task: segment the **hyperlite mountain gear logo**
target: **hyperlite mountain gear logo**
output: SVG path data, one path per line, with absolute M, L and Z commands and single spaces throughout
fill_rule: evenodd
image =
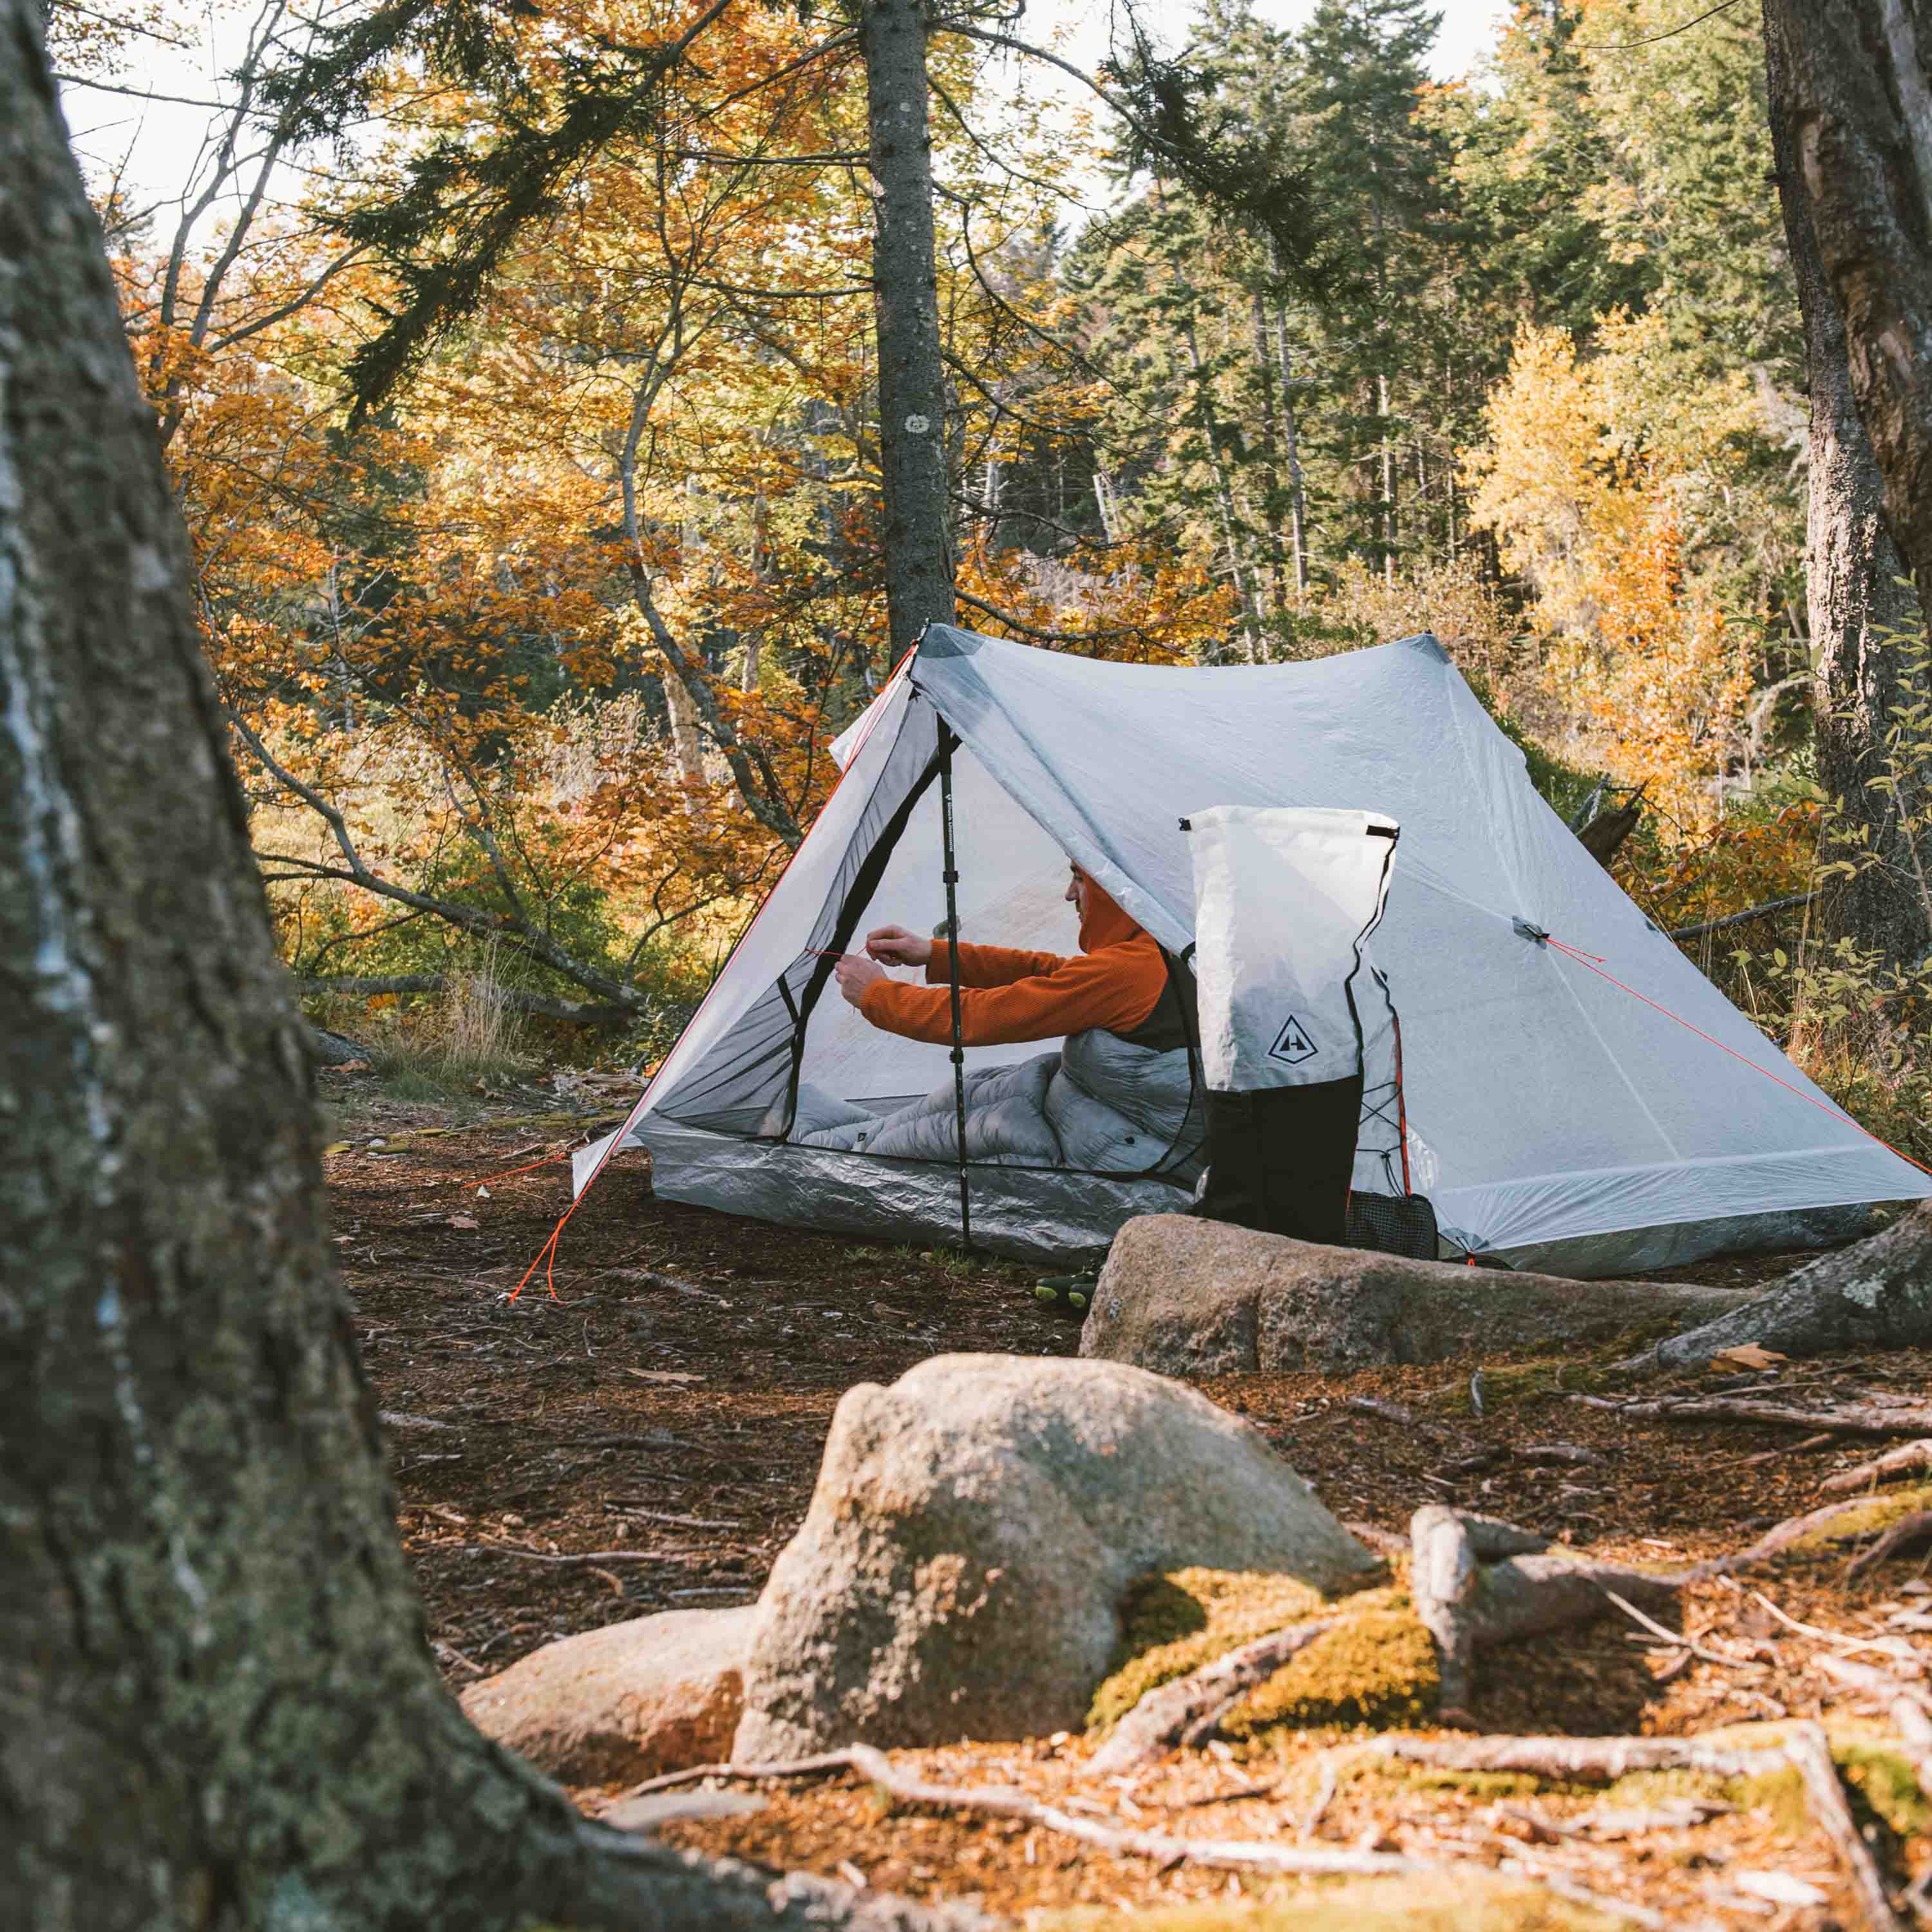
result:
M 1287 1018 L 1270 1052 L 1270 1056 L 1291 1065 L 1298 1064 L 1314 1056 L 1318 1049 L 1298 1018 L 1292 1014 Z

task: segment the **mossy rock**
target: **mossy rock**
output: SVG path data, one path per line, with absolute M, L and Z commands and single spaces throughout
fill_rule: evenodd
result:
M 1107 1676 L 1093 1695 L 1088 1720 L 1093 1729 L 1111 1728 L 1148 1692 L 1190 1672 L 1256 1638 L 1323 1612 L 1328 1603 L 1313 1588 L 1288 1575 L 1190 1568 L 1142 1578 L 1132 1586 L 1120 1608 L 1122 1634 Z
M 1530 1883 L 1470 1872 L 1360 1880 L 1302 1887 L 1292 1892 L 1277 1885 L 1261 1900 L 1156 1908 L 1129 1914 L 1116 1907 L 1078 1908 L 1040 1914 L 1028 1919 L 1036 1932 L 1628 1932 L 1628 1922 L 1562 1899 Z

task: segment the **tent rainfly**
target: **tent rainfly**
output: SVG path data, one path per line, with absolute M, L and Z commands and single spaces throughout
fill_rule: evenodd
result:
M 862 1126 L 838 1134 L 838 1120 L 872 1120 L 926 1095 L 951 1120 L 950 1050 L 880 1033 L 837 994 L 830 958 L 881 922 L 926 928 L 944 913 L 941 766 L 950 763 L 961 934 L 980 941 L 1066 952 L 1073 944 L 1062 890 L 1070 856 L 1177 958 L 1196 937 L 1187 817 L 1216 806 L 1350 808 L 1399 823 L 1402 850 L 1375 950 L 1400 1016 L 1408 1177 L 1455 1242 L 1513 1265 L 1585 1277 L 1640 1273 L 1726 1250 L 1821 1244 L 1858 1232 L 1871 1204 L 1932 1195 L 1928 1177 L 1858 1128 L 1738 1012 L 1616 885 L 1532 788 L 1522 759 L 1429 634 L 1318 661 L 1254 667 L 1168 668 L 1097 662 L 935 626 L 836 749 L 844 772 L 832 797 L 623 1128 L 576 1157 L 580 1193 L 620 1147 L 648 1145 L 658 1196 L 785 1224 L 899 1240 L 958 1239 L 962 1191 L 956 1135 L 935 1160 L 866 1151 Z M 1133 1215 L 1185 1208 L 1193 1178 L 1166 1142 L 1094 1166 L 1010 1153 L 975 1156 L 970 1137 L 964 1172 L 976 1244 L 1033 1261 L 1092 1256 Z M 1039 1043 L 968 1050 L 970 1073 L 1038 1063 Z

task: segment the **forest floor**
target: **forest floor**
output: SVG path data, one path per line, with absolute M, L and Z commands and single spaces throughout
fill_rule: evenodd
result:
M 577 1080 L 566 1099 L 524 1096 L 458 1108 L 392 1100 L 354 1076 L 326 1080 L 335 1142 L 326 1160 L 338 1248 L 367 1366 L 391 1439 L 399 1522 L 437 1657 L 458 1688 L 556 1637 L 657 1610 L 749 1602 L 806 1510 L 833 1405 L 856 1382 L 890 1382 L 931 1354 L 972 1350 L 1071 1356 L 1079 1330 L 1032 1300 L 1030 1270 L 763 1226 L 652 1198 L 641 1154 L 615 1162 L 565 1232 L 550 1295 L 541 1269 L 514 1305 L 506 1299 L 569 1202 L 566 1162 L 486 1180 L 566 1149 L 623 1104 L 618 1084 Z M 1364 1760 L 1350 1732 L 1328 1730 L 1176 1759 L 1128 1784 L 1082 1787 L 1080 1736 L 896 1754 L 916 1774 L 956 1785 L 1015 1784 L 1130 1828 L 1404 1851 L 1445 1870 L 1430 1924 L 1717 1924 L 1814 1929 L 1864 1922 L 1839 1863 L 1792 1788 L 1726 1793 L 1732 1805 L 1684 1822 L 1716 1788 L 1675 1774 L 1609 1793 L 1519 1777 L 1451 1775 Z M 1654 1563 L 1718 1555 L 1819 1502 L 1820 1481 L 1884 1446 L 1841 1434 L 1759 1422 L 1640 1420 L 1576 1400 L 1579 1386 L 1616 1387 L 1600 1366 L 1520 1361 L 1502 1346 L 1466 1361 L 1343 1375 L 1265 1374 L 1209 1382 L 1204 1392 L 1261 1427 L 1340 1517 L 1399 1533 L 1425 1500 L 1480 1508 L 1598 1555 Z M 1882 1730 L 1820 1660 L 1848 1653 L 1919 1680 L 1932 1668 L 1932 1592 L 1914 1555 L 1854 1573 L 1843 1549 L 1686 1592 L 1680 1620 L 1702 1656 L 1612 1618 L 1490 1654 L 1479 1674 L 1474 1718 L 1486 1732 L 1679 1736 L 1826 1715 L 1867 1836 L 1896 1886 L 1932 1876 L 1932 1837 L 1908 1766 L 1859 1742 Z M 1308 1883 L 1112 1855 L 1034 1826 L 880 1804 L 850 1774 L 759 1787 L 762 1811 L 667 1827 L 679 1843 L 922 1896 L 970 1896 L 1041 1925 L 1110 1926 L 1124 1907 L 1300 1897 Z M 1642 1392 L 1763 1394 L 1798 1406 L 1920 1394 L 1932 1382 L 1932 1355 L 1903 1354 L 1671 1377 Z M 1496 1898 L 1460 1891 L 1468 1874 L 1534 1880 L 1622 1902 L 1610 1916 L 1550 1900 L 1492 1918 Z M 1750 1286 L 1802 1257 L 1710 1262 L 1664 1277 Z M 1355 1932 L 1383 1923 L 1373 1886 L 1330 1900 Z M 623 1795 L 614 1789 L 576 1794 L 594 1812 Z M 1480 1369 L 1484 1413 L 1472 1412 L 1469 1381 Z

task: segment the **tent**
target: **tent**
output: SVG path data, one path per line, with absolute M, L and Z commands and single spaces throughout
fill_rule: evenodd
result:
M 1858 1232 L 1872 1204 L 1932 1194 L 1928 1177 L 1858 1128 L 1736 1010 L 1613 883 L 1532 786 L 1523 760 L 1429 634 L 1310 662 L 1185 668 L 1094 661 L 935 625 L 838 746 L 842 779 L 624 1127 L 577 1157 L 580 1192 L 620 1147 L 648 1145 L 657 1194 L 778 1223 L 898 1240 L 958 1239 L 960 1176 L 952 1163 L 799 1146 L 790 1136 L 800 1093 L 828 1094 L 878 1112 L 950 1084 L 949 1050 L 879 1033 L 838 997 L 828 958 L 879 922 L 928 926 L 945 914 L 940 766 L 950 760 L 960 933 L 994 944 L 1072 950 L 1063 883 L 1070 856 L 1177 958 L 1192 941 L 1194 899 L 1184 818 L 1216 805 L 1349 807 L 1384 814 L 1400 824 L 1401 853 L 1376 950 L 1400 1013 L 1409 1176 L 1454 1240 L 1513 1265 L 1582 1276 L 1632 1274 L 1728 1250 L 1826 1243 Z M 1171 1174 L 972 1163 L 964 1174 L 976 1243 L 1035 1260 L 1092 1255 L 1133 1214 L 1184 1208 L 1189 1194 Z M 1042 1052 L 1033 1045 L 968 1050 L 972 1068 L 1015 1064 Z

